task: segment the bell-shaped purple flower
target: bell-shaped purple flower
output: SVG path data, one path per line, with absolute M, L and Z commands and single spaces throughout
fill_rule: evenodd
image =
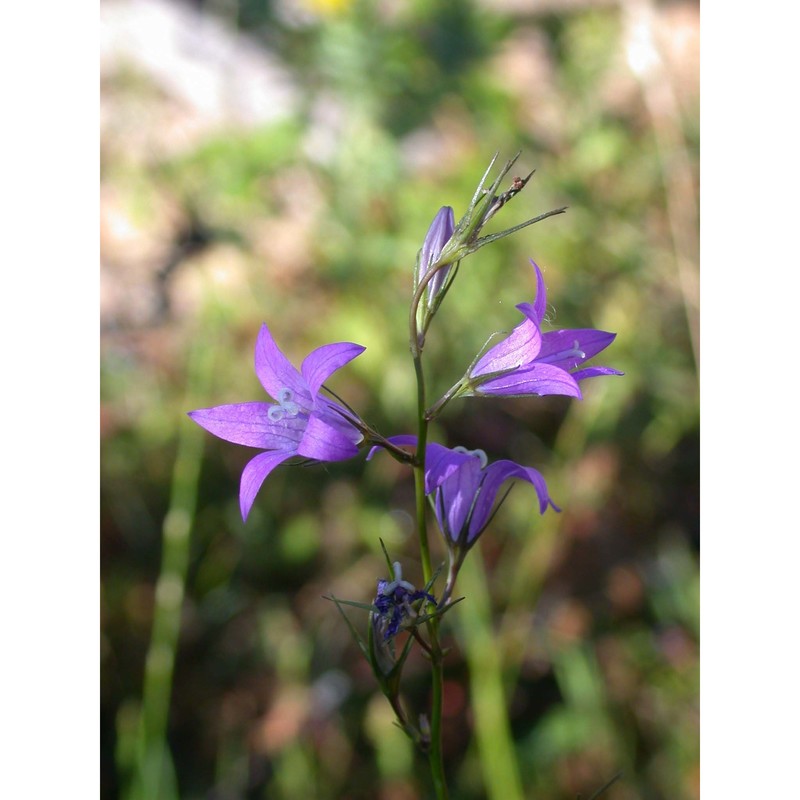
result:
M 537 281 L 537 291 L 534 304 L 523 303 L 516 306 L 527 317 L 506 338 L 489 349 L 471 368 L 468 374 L 469 388 L 462 395 L 490 395 L 513 396 L 542 395 L 564 395 L 581 398 L 580 380 L 602 375 L 623 375 L 619 370 L 603 366 L 581 367 L 584 363 L 609 346 L 617 334 L 593 329 L 568 329 L 542 333 L 541 328 L 547 306 L 546 289 L 541 271 L 531 259 Z
M 277 466 L 293 456 L 300 456 L 318 461 L 329 462 L 349 459 L 358 453 L 358 446 L 363 440 L 362 423 L 354 414 L 320 393 L 321 386 L 333 373 L 362 353 L 365 347 L 351 343 L 334 343 L 317 348 L 305 358 L 299 372 L 278 348 L 266 324 L 259 331 L 255 349 L 255 372 L 265 390 L 276 402 L 249 402 L 225 405 L 193 411 L 188 414 L 197 424 L 222 439 L 238 444 L 258 448 L 265 451 L 254 457 L 243 469 L 240 486 L 240 505 L 242 517 L 246 520 L 258 491 L 266 478 Z
M 544 478 L 538 470 L 520 465 L 510 460 L 501 460 L 488 464 L 486 455 L 482 450 L 469 451 L 462 447 L 450 448 L 431 442 L 426 448 L 425 469 L 425 494 L 433 496 L 435 514 L 448 545 L 466 552 L 486 528 L 496 510 L 496 499 L 502 485 L 509 479 L 519 479 L 530 483 L 537 492 L 540 513 L 544 514 L 548 506 L 560 511 L 550 498 Z M 387 440 L 396 446 L 417 446 L 417 437 L 413 435 L 396 435 Z M 368 455 L 368 461 L 379 448 L 374 446 Z
M 435 513 L 440 527 L 448 544 L 464 551 L 469 549 L 489 524 L 497 507 L 496 500 L 502 484 L 511 479 L 524 480 L 533 486 L 538 496 L 540 513 L 544 514 L 549 505 L 556 511 L 561 511 L 550 499 L 544 477 L 536 470 L 506 459 L 488 463 L 486 455 L 482 450 L 469 451 L 461 447 L 450 449 L 430 444 L 426 454 L 426 463 L 429 457 L 432 465 L 426 471 L 430 477 L 430 488 L 435 487 L 433 501 Z

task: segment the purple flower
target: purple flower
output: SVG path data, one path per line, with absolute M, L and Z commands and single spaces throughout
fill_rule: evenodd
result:
M 549 506 L 557 511 L 561 511 L 550 499 L 544 477 L 535 469 L 522 466 L 510 460 L 500 460 L 487 465 L 487 456 L 482 450 L 469 451 L 462 447 L 451 449 L 436 443 L 429 443 L 426 448 L 425 471 L 425 493 L 433 496 L 434 511 L 448 545 L 466 550 L 470 548 L 490 522 L 496 508 L 495 503 L 500 488 L 508 480 L 517 478 L 530 483 L 537 492 L 541 515 Z M 399 446 L 416 445 L 417 437 L 413 435 L 399 435 L 388 438 L 391 443 Z M 368 456 L 368 461 L 378 448 L 374 446 Z
M 460 394 L 516 396 L 537 395 L 563 395 L 582 398 L 579 381 L 601 375 L 623 375 L 620 371 L 607 367 L 596 366 L 580 368 L 582 364 L 609 346 L 617 334 L 591 329 L 568 329 L 542 333 L 541 328 L 546 309 L 546 290 L 542 274 L 537 265 L 531 260 L 537 279 L 537 291 L 534 304 L 524 303 L 515 306 L 527 317 L 503 341 L 489 349 L 471 368 L 468 375 L 470 388 Z
M 373 604 L 377 611 L 372 614 L 372 622 L 374 630 L 380 639 L 387 641 L 397 634 L 401 624 L 407 618 L 414 618 L 416 613 L 410 604 L 421 599 L 426 599 L 433 603 L 437 602 L 433 596 L 422 590 L 416 590 L 414 586 L 407 581 L 403 580 L 400 562 L 393 562 L 394 579 L 390 582 L 382 579 L 377 581 L 377 591 Z
M 250 402 L 225 405 L 189 412 L 189 416 L 199 425 L 220 438 L 238 444 L 258 448 L 265 451 L 254 457 L 243 469 L 240 486 L 240 506 L 243 519 L 247 519 L 256 495 L 267 476 L 279 465 L 293 456 L 328 462 L 348 459 L 358 454 L 358 445 L 364 438 L 360 428 L 363 423 L 349 411 L 319 393 L 321 386 L 333 373 L 363 352 L 366 348 L 352 343 L 338 343 L 325 345 L 314 350 L 305 358 L 299 372 L 286 358 L 278 348 L 266 324 L 259 331 L 255 349 L 255 372 L 265 390 L 277 402 Z
M 550 498 L 544 478 L 536 469 L 522 466 L 510 460 L 500 460 L 489 464 L 485 453 L 481 450 L 469 451 L 461 447 L 450 450 L 437 445 L 429 445 L 426 460 L 431 456 L 431 467 L 425 470 L 430 476 L 431 486 L 435 485 L 433 504 L 438 522 L 448 544 L 466 550 L 471 547 L 490 522 L 497 508 L 495 502 L 501 486 L 509 479 L 524 480 L 533 486 L 538 496 L 540 513 L 544 514 L 548 506 L 560 511 Z M 436 448 L 432 453 L 430 448 Z

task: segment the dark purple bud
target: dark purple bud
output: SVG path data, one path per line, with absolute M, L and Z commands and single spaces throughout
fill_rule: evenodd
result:
M 423 279 L 437 262 L 444 247 L 451 237 L 454 229 L 454 212 L 452 207 L 444 206 L 439 210 L 429 228 L 420 252 L 418 272 L 419 280 Z M 450 266 L 440 268 L 431 279 L 427 288 L 428 306 L 430 307 L 443 285 Z

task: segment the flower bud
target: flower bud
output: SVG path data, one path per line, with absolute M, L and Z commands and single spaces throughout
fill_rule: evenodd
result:
M 444 206 L 439 210 L 430 226 L 418 256 L 417 269 L 417 278 L 415 286 L 428 275 L 432 267 L 436 265 L 443 248 L 452 236 L 454 225 L 454 212 L 452 207 Z M 427 285 L 426 294 L 428 309 L 432 306 L 444 283 L 451 265 L 447 265 L 437 270 Z

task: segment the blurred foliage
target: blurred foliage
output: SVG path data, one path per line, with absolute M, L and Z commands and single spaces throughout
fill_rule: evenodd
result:
M 553 326 L 613 329 L 619 337 L 600 361 L 626 371 L 624 378 L 586 384 L 585 399 L 466 401 L 449 409 L 433 434 L 447 445 L 464 444 L 541 468 L 563 513 L 537 516 L 530 490 L 517 486 L 482 541 L 496 635 L 525 795 L 541 799 L 587 797 L 620 769 L 625 775 L 603 797 L 682 800 L 698 797 L 698 389 L 691 321 L 697 308 L 676 264 L 682 256 L 697 270 L 696 217 L 674 215 L 697 202 L 698 111 L 691 68 L 665 57 L 662 77 L 676 88 L 680 114 L 658 116 L 625 58 L 627 6 L 576 7 L 544 13 L 503 12 L 462 0 L 283 4 L 229 0 L 204 7 L 281 59 L 295 83 L 296 112 L 269 125 L 210 127 L 181 147 L 160 146 L 159 126 L 180 111 L 165 89 L 129 63 L 103 73 L 103 104 L 110 108 L 102 139 L 102 789 L 104 798 L 133 798 L 144 678 L 168 509 L 176 507 L 174 465 L 189 408 L 263 398 L 252 368 L 252 348 L 262 320 L 295 363 L 320 343 L 348 340 L 367 345 L 365 354 L 335 377 L 336 391 L 385 434 L 411 430 L 415 381 L 407 349 L 407 307 L 414 256 L 439 205 L 463 211 L 492 154 L 521 152 L 519 171 L 538 170 L 527 189 L 503 213 L 502 228 L 563 204 L 570 211 L 498 242 L 467 260 L 428 340 L 432 398 L 456 380 L 492 332 L 511 329 L 521 319 L 513 305 L 533 299 L 532 256 L 544 270 Z M 191 531 L 167 733 L 175 796 L 186 798 L 420 798 L 428 796 L 427 771 L 398 729 L 327 594 L 368 602 L 383 571 L 379 536 L 415 582 L 410 519 L 414 497 L 409 475 L 389 458 L 276 471 L 262 490 L 246 526 L 238 516 L 238 479 L 249 452 L 206 435 Z M 468 596 L 449 629 L 445 745 L 454 799 L 485 797 L 473 730 L 465 643 L 470 624 Z M 655 8 L 655 31 L 678 39 L 698 13 L 694 5 L 669 4 Z M 424 663 L 411 660 L 406 688 L 411 707 L 423 710 L 428 690 Z M 190 381 L 189 353 L 198 340 L 215 367 L 203 381 Z M 690 197 L 672 194 L 682 159 L 690 166 Z

